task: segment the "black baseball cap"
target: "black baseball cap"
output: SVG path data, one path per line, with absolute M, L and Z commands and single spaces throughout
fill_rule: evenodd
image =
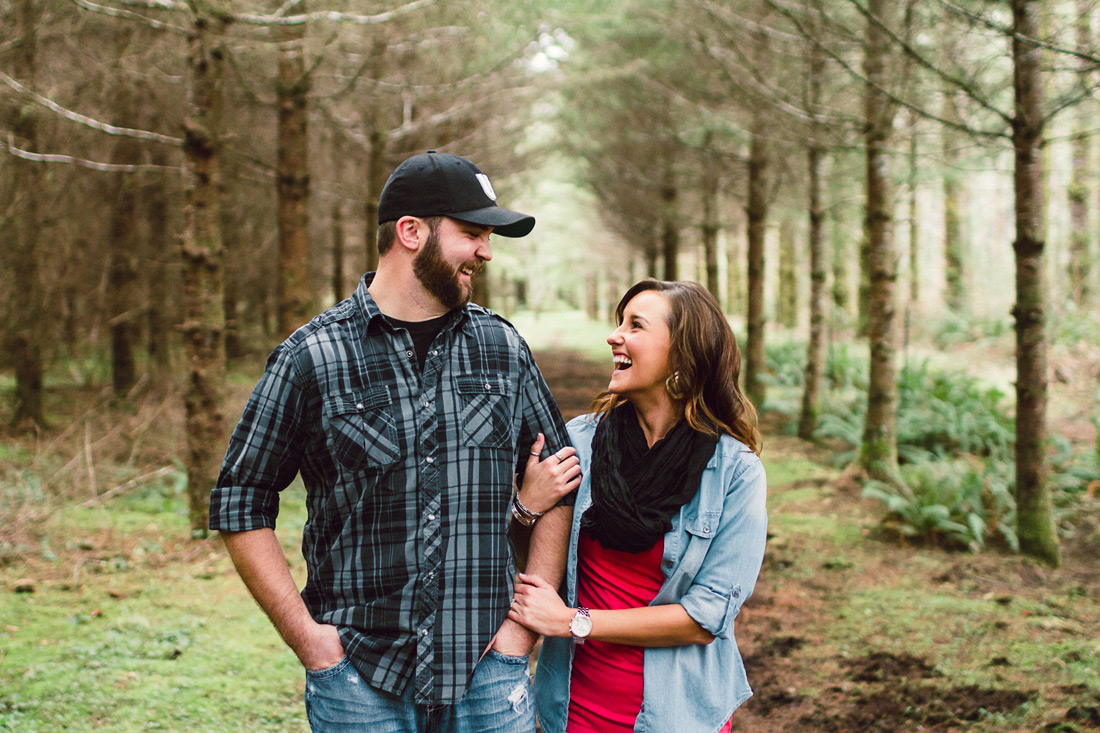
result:
M 378 223 L 399 219 L 403 216 L 426 217 L 443 215 L 454 219 L 495 228 L 493 233 L 508 237 L 522 237 L 528 235 L 535 225 L 534 217 L 497 206 L 495 193 L 488 177 L 472 162 L 457 155 L 432 151 L 410 157 L 399 165 L 390 176 L 381 193 L 378 210 Z

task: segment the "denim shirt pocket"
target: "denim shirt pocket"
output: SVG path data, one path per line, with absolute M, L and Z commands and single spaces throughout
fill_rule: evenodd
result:
M 455 377 L 455 388 L 458 395 L 459 416 L 465 445 L 471 447 L 510 448 L 512 431 L 509 397 L 510 393 L 509 385 L 498 375 L 469 374 Z
M 400 455 L 397 426 L 392 410 L 390 395 L 386 388 L 380 387 L 365 392 L 331 395 L 325 399 L 323 409 L 325 421 L 326 442 L 335 457 L 344 468 L 354 471 L 386 467 L 396 462 Z

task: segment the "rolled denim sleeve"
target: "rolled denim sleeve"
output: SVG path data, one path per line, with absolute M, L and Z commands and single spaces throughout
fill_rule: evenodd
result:
M 305 394 L 292 357 L 284 347 L 279 347 L 269 357 L 264 373 L 251 395 L 230 440 L 229 447 L 210 498 L 210 529 L 232 532 L 274 527 L 279 508 L 279 493 L 289 485 L 298 473 L 303 447 L 299 438 Z
M 743 604 L 752 593 L 761 567 L 766 541 L 767 520 L 766 505 L 766 474 L 758 457 L 753 454 L 743 455 L 727 486 L 720 521 L 702 564 L 691 585 L 679 601 L 690 616 L 705 629 L 716 637 L 727 638 L 732 630 L 733 621 Z

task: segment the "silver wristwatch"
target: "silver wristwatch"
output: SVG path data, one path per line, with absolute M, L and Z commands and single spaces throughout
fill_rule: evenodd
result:
M 588 607 L 578 607 L 569 627 L 573 640 L 577 644 L 583 644 L 592 631 L 592 623 Z

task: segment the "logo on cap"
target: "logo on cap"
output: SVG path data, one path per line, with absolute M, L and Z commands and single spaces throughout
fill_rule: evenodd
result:
M 496 201 L 497 197 L 488 176 L 482 173 L 475 174 L 477 179 L 485 193 L 491 200 Z

